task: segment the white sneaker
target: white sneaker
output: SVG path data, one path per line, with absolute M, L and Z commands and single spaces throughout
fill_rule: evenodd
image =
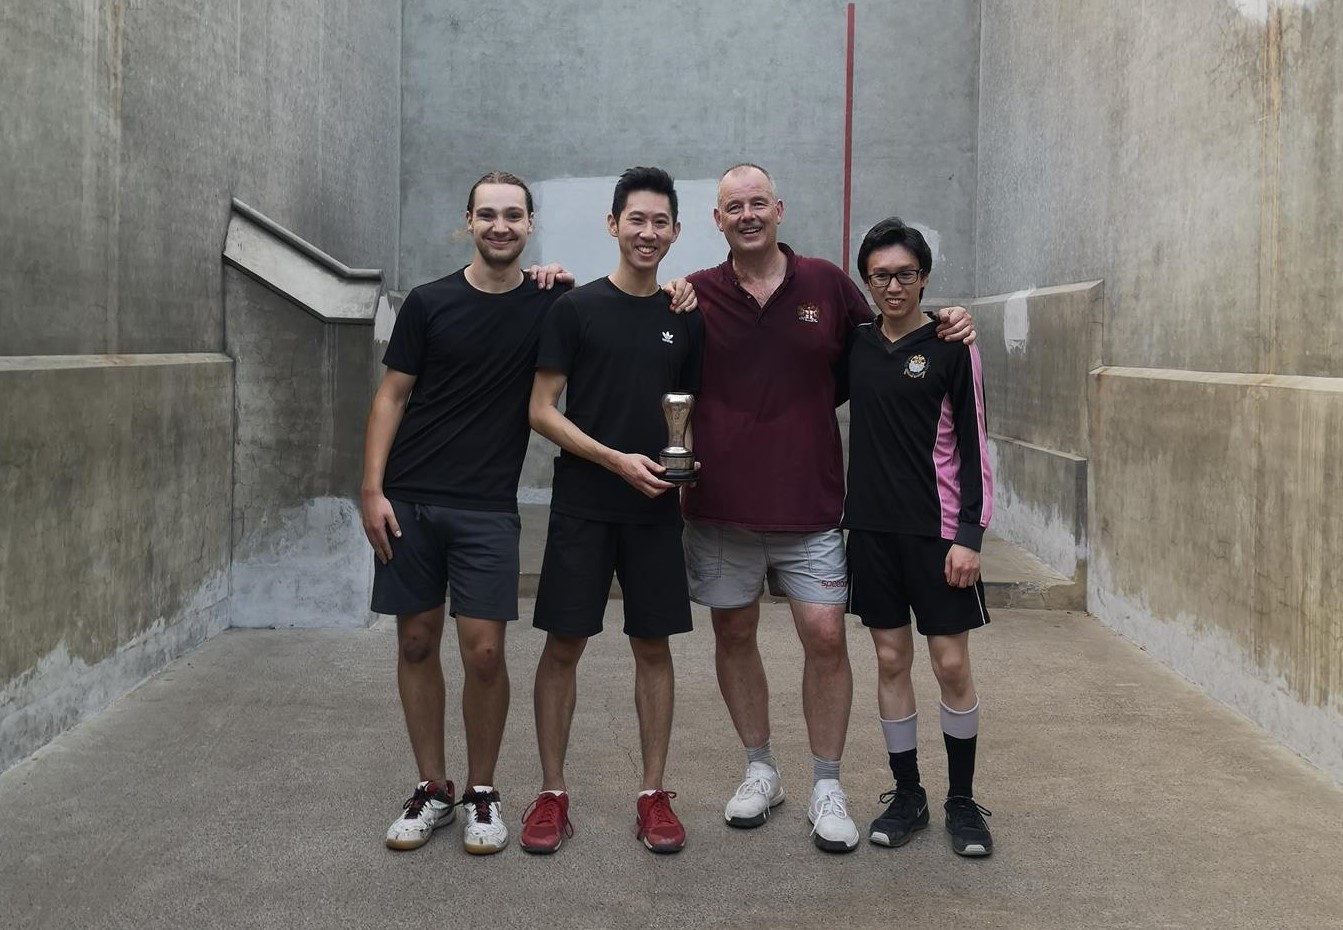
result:
M 847 812 L 847 798 L 838 781 L 833 779 L 824 779 L 816 782 L 808 811 L 808 818 L 813 826 L 812 835 L 815 845 L 820 849 L 831 852 L 849 852 L 856 848 L 859 838 L 858 828 Z
M 499 793 L 491 786 L 474 786 L 464 793 L 461 803 L 466 812 L 463 842 L 465 851 L 472 854 L 483 855 L 497 853 L 508 845 L 509 833 L 502 817 Z
M 762 825 L 768 818 L 770 809 L 782 803 L 784 796 L 778 771 L 767 763 L 752 762 L 747 765 L 745 778 L 725 807 L 724 817 L 727 823 L 733 827 L 750 828 Z
M 436 828 L 451 823 L 455 817 L 453 786 L 451 782 L 441 786 L 431 782 L 420 782 L 411 798 L 403 804 L 403 814 L 388 828 L 385 844 L 390 848 L 400 850 L 413 850 L 426 844 Z

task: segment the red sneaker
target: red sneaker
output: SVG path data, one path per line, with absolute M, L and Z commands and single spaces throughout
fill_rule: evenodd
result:
M 569 799 L 567 793 L 541 792 L 523 814 L 523 827 L 519 841 L 521 848 L 530 853 L 543 854 L 553 853 L 559 849 L 565 837 L 573 837 L 573 827 L 568 817 Z
M 656 853 L 676 853 L 684 847 L 686 840 L 686 832 L 681 822 L 670 806 L 670 801 L 677 793 L 659 789 L 650 794 L 639 796 L 637 804 L 638 814 L 638 828 L 636 836 L 650 850 Z

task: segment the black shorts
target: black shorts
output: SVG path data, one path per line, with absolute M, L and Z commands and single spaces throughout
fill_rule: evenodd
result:
M 624 633 L 632 638 L 655 639 L 690 631 L 692 626 L 680 523 L 626 524 L 591 520 L 551 511 L 533 622 L 537 628 L 563 636 L 588 637 L 600 633 L 614 575 L 619 579 L 624 599 Z
M 392 504 L 402 535 L 390 538 L 394 558 L 384 566 L 376 557 L 371 609 L 378 613 L 402 616 L 423 612 L 443 605 L 450 594 L 449 609 L 451 615 L 503 621 L 516 620 L 518 612 L 520 518 L 517 513 L 460 509 L 392 500 Z
M 867 627 L 893 629 L 909 625 L 911 608 L 917 620 L 918 631 L 923 635 L 954 635 L 983 626 L 990 621 L 985 605 L 982 579 L 969 588 L 955 588 L 948 585 L 945 574 L 945 560 L 952 541 L 911 535 L 850 530 L 848 535 L 847 554 L 850 577 L 849 613 L 856 614 Z

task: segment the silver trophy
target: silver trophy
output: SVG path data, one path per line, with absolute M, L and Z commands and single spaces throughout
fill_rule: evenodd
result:
M 686 393 L 668 393 L 663 395 L 661 404 L 668 430 L 668 446 L 661 451 L 659 458 L 660 463 L 666 470 L 662 477 L 668 482 L 680 484 L 692 482 L 696 477 L 694 454 L 685 444 L 687 431 L 695 400 L 694 395 Z

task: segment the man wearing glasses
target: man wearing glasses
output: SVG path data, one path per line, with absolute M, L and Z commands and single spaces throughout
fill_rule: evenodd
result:
M 946 827 L 957 855 L 983 857 L 992 853 L 992 838 L 972 790 L 980 709 L 970 665 L 969 632 L 990 622 L 984 603 L 979 551 L 992 513 L 992 480 L 988 460 L 981 361 L 976 346 L 942 342 L 919 308 L 932 266 L 931 252 L 922 234 L 893 216 L 871 228 L 858 251 L 857 264 L 881 315 L 854 332 L 847 368 L 851 420 L 848 489 L 845 510 L 852 610 L 870 630 L 878 658 L 878 706 L 895 787 L 880 798 L 890 807 L 870 824 L 869 839 L 876 844 L 898 848 L 929 823 L 927 795 L 919 780 L 915 693 L 910 678 L 913 655 L 910 609 L 927 641 L 932 667 L 941 690 L 940 719 L 947 756 L 949 786 L 944 806 Z
M 840 523 L 845 493 L 841 441 L 834 409 L 837 366 L 851 330 L 874 319 L 861 290 L 832 262 L 797 255 L 776 237 L 785 210 L 768 173 L 755 164 L 730 167 L 720 181 L 715 220 L 731 251 L 724 264 L 690 275 L 703 313 L 706 336 L 703 378 L 694 416 L 694 448 L 703 470 L 696 486 L 686 490 L 684 543 L 692 600 L 710 607 L 716 640 L 716 668 L 720 688 L 748 758 L 744 780 L 724 809 L 726 823 L 742 828 L 761 826 L 784 796 L 770 741 L 768 683 L 756 638 L 763 579 L 787 596 L 804 654 L 803 707 L 813 759 L 813 789 L 808 810 L 814 844 L 826 851 L 851 852 L 860 837 L 838 777 L 852 700 L 852 676 L 843 629 L 849 589 Z M 943 310 L 943 339 L 974 339 L 967 310 Z

